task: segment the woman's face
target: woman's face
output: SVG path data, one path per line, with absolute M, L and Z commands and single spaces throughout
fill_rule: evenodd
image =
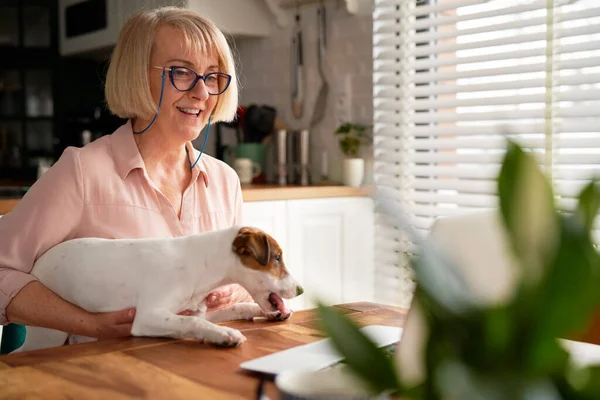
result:
M 218 96 L 210 95 L 203 81 L 199 80 L 191 90 L 183 92 L 176 89 L 172 84 L 167 70 L 165 71 L 163 95 L 159 113 L 152 127 L 156 127 L 164 134 L 169 135 L 170 141 L 184 142 L 194 140 L 199 134 L 206 124 L 217 103 Z M 166 67 L 181 66 L 193 69 L 197 74 L 204 75 L 219 70 L 217 57 L 213 55 L 208 56 L 191 51 L 185 47 L 182 32 L 170 26 L 161 26 L 157 34 L 151 58 L 150 71 L 150 87 L 153 98 L 158 103 L 160 96 L 162 70 L 154 68 L 154 66 Z

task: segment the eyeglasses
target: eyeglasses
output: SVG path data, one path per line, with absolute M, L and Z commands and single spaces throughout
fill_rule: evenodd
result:
M 199 80 L 203 80 L 209 94 L 212 95 L 220 95 L 227 89 L 231 81 L 231 75 L 221 72 L 212 72 L 205 75 L 200 75 L 190 68 L 179 66 L 168 67 L 154 66 L 153 68 L 164 70 L 169 72 L 169 77 L 172 84 L 178 91 L 189 91 L 196 85 Z

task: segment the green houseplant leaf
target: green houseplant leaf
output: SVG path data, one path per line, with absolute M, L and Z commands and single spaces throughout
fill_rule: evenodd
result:
M 336 310 L 319 303 L 316 314 L 320 317 L 320 326 L 332 340 L 334 346 L 344 358 L 349 368 L 353 371 L 376 393 L 387 391 L 398 391 L 400 386 L 394 365 L 391 359 L 366 336 L 353 321 Z
M 533 336 L 532 349 L 538 348 L 538 357 L 543 357 L 546 352 L 544 343 L 552 341 L 557 337 L 564 337 L 584 327 L 586 322 L 599 305 L 600 296 L 599 279 L 600 260 L 587 232 L 582 224 L 572 216 L 562 216 L 560 227 L 560 242 L 555 259 L 549 262 L 549 269 L 541 284 L 538 300 L 537 335 Z
M 593 223 L 597 215 L 600 208 L 600 188 L 595 180 L 585 186 L 581 191 L 578 197 L 578 204 L 576 210 L 577 217 L 581 219 L 585 229 L 589 233 L 593 227 Z
M 555 379 L 556 385 L 560 392 L 563 400 L 597 400 L 600 396 L 600 366 L 596 365 L 583 368 L 574 367 L 567 370 L 565 374 Z
M 557 215 L 555 209 L 553 193 L 548 181 L 540 169 L 531 153 L 527 154 L 520 146 L 509 140 L 506 153 L 498 179 L 498 193 L 501 213 L 507 230 L 510 243 L 521 264 L 521 269 L 525 279 L 536 281 L 543 272 L 543 266 L 553 249 L 553 242 L 557 235 Z
M 600 258 L 594 246 L 590 232 L 600 204 L 600 193 L 593 181 L 580 192 L 578 205 L 573 215 L 564 214 L 560 216 L 560 239 L 555 259 L 549 261 L 548 270 L 541 285 L 540 294 L 538 298 L 539 303 L 538 334 L 532 338 L 537 341 L 532 347 L 537 350 L 538 358 L 547 353 L 544 349 L 544 343 L 551 341 L 553 337 L 564 337 L 585 328 L 587 322 L 600 305 Z M 542 309 L 548 310 L 543 314 Z

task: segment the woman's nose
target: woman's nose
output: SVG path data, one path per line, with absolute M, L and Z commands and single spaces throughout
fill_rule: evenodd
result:
M 202 101 L 206 101 L 208 99 L 209 95 L 207 88 L 203 80 L 199 79 L 195 86 L 189 91 L 192 96 Z

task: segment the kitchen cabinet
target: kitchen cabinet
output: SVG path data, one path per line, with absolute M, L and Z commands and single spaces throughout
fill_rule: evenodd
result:
M 338 303 L 358 301 L 372 301 L 374 296 L 373 209 L 372 199 L 365 197 L 353 197 L 251 202 L 244 203 L 244 224 L 258 227 L 269 233 L 278 241 L 284 252 L 284 259 L 287 267 L 305 288 L 305 294 L 289 302 L 292 308 L 301 309 L 314 307 L 316 298 L 329 303 Z
M 271 21 L 273 17 L 271 12 L 263 0 L 125 0 L 59 0 L 59 21 L 60 49 L 61 55 L 88 54 L 97 54 L 106 55 L 116 43 L 120 30 L 127 20 L 135 13 L 141 10 L 147 10 L 162 6 L 177 6 L 193 10 L 213 21 L 225 34 L 236 37 L 263 37 L 270 34 Z
M 55 144 L 54 139 L 57 129 L 55 102 L 57 95 L 57 74 L 59 62 L 55 19 L 58 8 L 54 2 L 39 0 L 13 0 L 0 2 L 0 58 L 3 62 L 0 66 L 0 181 L 8 180 L 29 181 L 35 179 L 38 165 L 44 163 L 53 156 Z

